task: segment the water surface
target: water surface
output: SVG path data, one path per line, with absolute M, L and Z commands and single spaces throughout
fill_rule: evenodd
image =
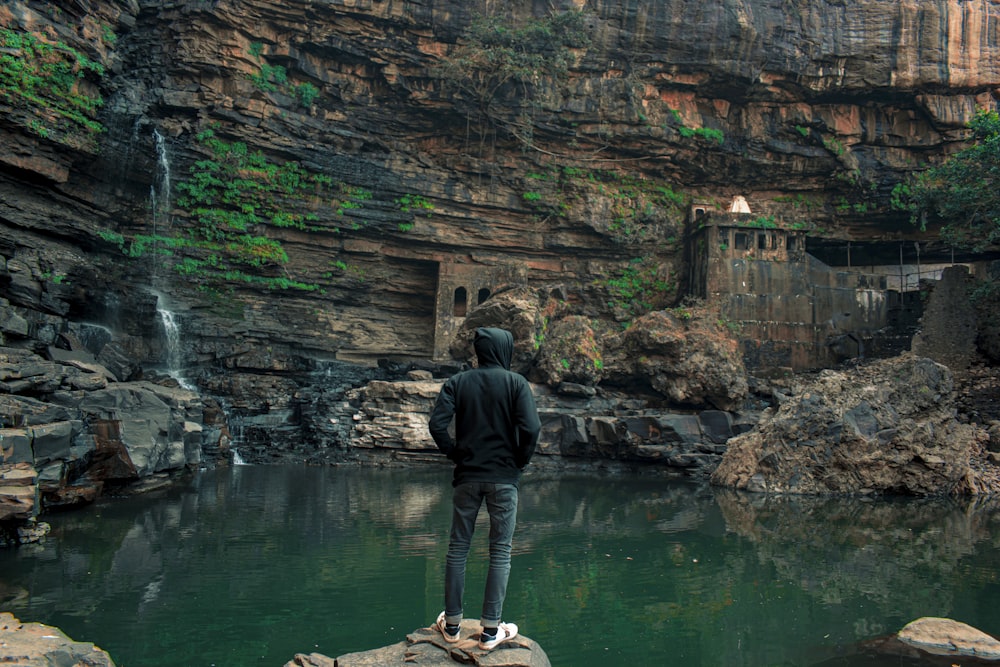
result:
M 672 664 L 692 666 L 869 665 L 857 656 L 857 643 L 891 633 L 921 616 L 947 616 L 1000 636 L 1000 512 L 993 504 L 942 500 L 889 500 L 771 499 L 654 478 L 532 476 L 523 481 L 512 574 L 504 616 L 541 644 L 555 667 Z M 74 639 L 93 642 L 108 651 L 120 667 L 281 666 L 297 652 L 319 652 L 332 657 L 394 643 L 416 628 L 430 624 L 442 608 L 443 561 L 450 515 L 450 471 L 240 466 L 198 473 L 189 483 L 154 496 L 103 501 L 82 510 L 48 516 L 54 531 L 44 544 L 0 552 L 0 608 L 25 621 L 56 625 Z M 486 523 L 482 525 L 469 563 L 466 615 L 478 618 L 486 569 Z

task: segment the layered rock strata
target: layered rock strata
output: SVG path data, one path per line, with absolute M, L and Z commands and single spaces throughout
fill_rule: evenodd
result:
M 4 63 L 12 63 L 0 92 L 0 282 L 2 345 L 29 350 L 47 364 L 58 334 L 107 330 L 97 361 L 120 382 L 141 379 L 150 366 L 175 368 L 235 418 L 253 460 L 343 459 L 354 437 L 338 406 L 367 381 L 400 379 L 376 360 L 398 367 L 447 360 L 464 322 L 508 288 L 551 296 L 523 327 L 524 372 L 545 385 L 652 394 L 665 410 L 738 412 L 747 394 L 739 350 L 760 345 L 735 322 L 721 322 L 734 336 L 688 320 L 682 302 L 695 278 L 686 249 L 692 203 L 712 211 L 743 195 L 757 222 L 797 230 L 811 245 L 890 241 L 901 254 L 918 241 L 926 259 L 941 249 L 890 206 L 890 192 L 905 174 L 959 147 L 974 109 L 995 104 L 1000 81 L 996 8 L 989 2 L 828 3 L 757 0 L 716 7 L 688 0 L 633 5 L 602 1 L 558 3 L 334 2 L 93 0 L 68 4 L 15 0 L 0 7 Z M 496 77 L 477 60 L 498 46 L 483 40 L 491 21 L 509 28 L 525 52 L 543 56 L 530 76 Z M 67 373 L 55 394 L 93 391 L 103 372 Z M 44 374 L 9 378 L 11 395 L 45 395 Z M 61 65 L 67 77 L 19 77 L 25 68 Z M 556 28 L 561 41 L 530 42 L 542 29 Z M 616 444 L 628 440 L 618 423 L 602 427 Z M 569 451 L 593 447 L 589 436 L 570 439 Z M 175 344 L 159 322 L 170 312 Z M 241 270 L 214 269 L 238 258 Z M 775 330 L 764 316 L 753 331 Z M 45 460 L 44 480 L 59 476 Z M 690 451 L 660 456 L 688 461 Z
M 107 485 L 117 488 L 165 479 L 203 463 L 203 452 L 217 452 L 222 430 L 204 425 L 204 403 L 196 392 L 146 381 L 122 381 L 83 347 L 73 350 L 71 342 L 80 340 L 66 331 L 46 349 L 44 357 L 24 348 L 0 347 L 0 499 L 0 525 L 22 525 L 34 519 L 42 510 L 77 505 L 93 501 Z M 9 306 L 0 311 L 10 314 Z

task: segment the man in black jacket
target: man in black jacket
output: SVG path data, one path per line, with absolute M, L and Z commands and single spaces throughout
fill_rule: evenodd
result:
M 515 525 L 520 474 L 534 453 L 540 430 L 540 423 L 534 399 L 528 381 L 510 370 L 514 346 L 512 333 L 502 329 L 478 328 L 475 334 L 474 345 L 479 366 L 453 376 L 442 387 L 429 421 L 429 430 L 437 446 L 455 465 L 453 479 L 453 515 L 445 572 L 445 609 L 438 617 L 436 626 L 448 642 L 460 640 L 466 562 L 479 510 L 484 500 L 490 517 L 489 566 L 484 595 L 479 648 L 489 650 L 518 634 L 516 624 L 501 622 L 501 616 L 510 569 L 511 544 Z M 455 421 L 455 438 L 448 431 L 453 416 Z

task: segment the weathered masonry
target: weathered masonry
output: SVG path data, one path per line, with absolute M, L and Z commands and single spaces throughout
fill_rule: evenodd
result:
M 498 287 L 510 284 L 522 284 L 526 282 L 527 265 L 518 266 L 500 262 L 496 264 L 441 262 L 439 266 L 435 308 L 435 322 L 433 360 L 449 359 L 449 346 L 470 310 L 485 301 Z
M 892 290 L 889 272 L 873 266 L 868 272 L 830 267 L 807 252 L 805 231 L 776 227 L 773 218 L 745 213 L 724 213 L 693 208 L 688 242 L 689 282 L 693 295 L 720 303 L 722 317 L 739 325 L 745 364 L 756 371 L 786 372 L 831 366 L 846 359 L 894 354 L 909 347 L 915 307 L 919 309 L 919 299 L 898 282 Z

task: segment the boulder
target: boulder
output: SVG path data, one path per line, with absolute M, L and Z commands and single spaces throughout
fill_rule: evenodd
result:
M 352 446 L 367 449 L 402 450 L 437 450 L 428 430 L 429 415 L 442 385 L 440 381 L 387 382 L 378 380 L 370 383 L 365 387 L 353 393 L 362 404 L 353 416 L 354 426 Z
M 675 312 L 664 310 L 649 313 L 637 319 L 629 329 L 607 340 L 604 360 L 605 376 L 608 381 L 621 387 L 647 386 L 679 406 L 731 410 L 739 408 L 748 395 L 746 372 L 736 339 L 709 311 L 691 308 Z
M 190 404 L 199 400 L 195 393 L 183 389 L 163 387 L 146 382 L 113 384 L 103 390 L 89 392 L 79 407 L 92 420 L 118 422 L 118 438 L 127 450 L 129 459 L 139 476 L 171 469 L 183 468 L 185 464 L 184 428 L 186 412 Z
M 0 662 L 9 663 L 23 667 L 51 667 L 55 665 L 63 665 L 75 667 L 115 667 L 114 663 L 106 652 L 90 643 L 73 641 L 57 628 L 37 623 L 22 623 L 10 613 L 0 613 Z
M 589 319 L 582 316 L 568 316 L 549 324 L 541 343 L 534 373 L 538 376 L 539 380 L 553 387 L 571 383 L 586 386 L 598 385 L 603 376 L 604 362 L 598 333 L 594 331 Z
M 394 665 L 418 665 L 426 667 L 452 667 L 457 664 L 485 667 L 549 667 L 551 663 L 544 651 L 536 642 L 520 634 L 489 652 L 478 648 L 477 636 L 480 630 L 479 622 L 467 619 L 462 622 L 462 639 L 454 644 L 446 643 L 438 631 L 431 628 L 421 628 L 407 635 L 405 640 L 393 645 L 367 651 L 342 655 L 335 660 L 317 653 L 296 655 L 285 667 L 390 667 Z
M 31 430 L 23 428 L 5 428 L 0 430 L 0 463 L 33 463 L 33 457 Z
M 898 632 L 898 638 L 905 643 L 935 655 L 966 656 L 973 656 L 990 660 L 1000 660 L 1000 641 L 993 637 L 969 625 L 947 618 L 923 617 L 908 624 Z
M 0 334 L 17 338 L 26 338 L 29 334 L 29 325 L 26 319 L 9 307 L 9 302 L 5 299 L 0 299 Z
M 541 311 L 540 298 L 535 290 L 523 287 L 515 287 L 509 289 L 499 290 L 478 306 L 471 310 L 450 345 L 449 352 L 453 359 L 463 361 L 471 365 L 475 357 L 473 342 L 475 330 L 480 327 L 496 327 L 506 329 L 512 333 L 515 343 L 511 369 L 525 375 L 533 365 L 537 349 L 537 338 L 544 326 L 544 318 Z
M 799 386 L 776 409 L 766 409 L 755 429 L 729 440 L 728 448 L 710 480 L 718 485 L 760 492 L 804 494 L 890 492 L 920 495 L 955 493 L 987 493 L 1000 491 L 995 470 L 969 465 L 974 456 L 983 453 L 986 432 L 972 424 L 962 424 L 955 418 L 955 392 L 949 368 L 928 359 L 908 354 L 841 371 L 826 370 Z

